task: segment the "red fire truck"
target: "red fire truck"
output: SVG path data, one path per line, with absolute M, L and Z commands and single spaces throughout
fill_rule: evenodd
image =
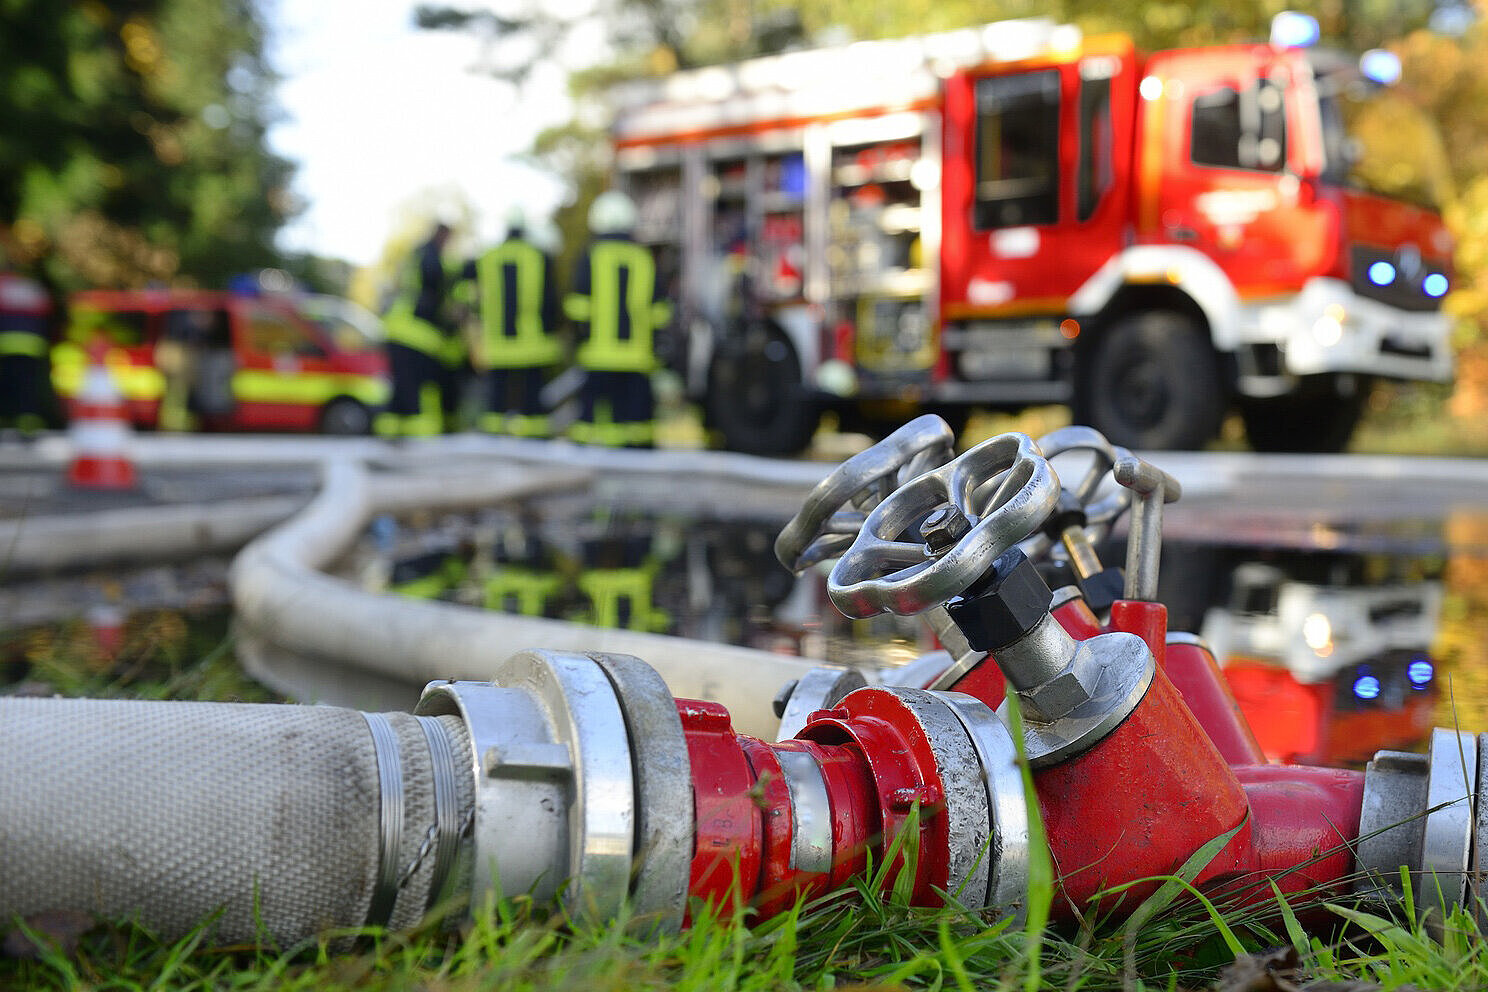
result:
M 1402 97 L 1371 81 L 1358 59 L 1278 42 L 1140 54 L 1127 36 L 1083 37 L 1077 27 L 1019 20 L 937 35 L 782 54 L 629 85 L 614 92 L 615 173 L 640 206 L 639 238 L 653 246 L 672 277 L 685 332 L 679 371 L 728 447 L 763 453 L 793 452 L 807 444 L 824 409 L 869 432 L 927 410 L 961 421 L 969 410 L 1063 404 L 1119 444 L 1149 448 L 1202 446 L 1237 407 L 1258 450 L 1331 450 L 1346 444 L 1376 378 L 1446 382 L 1453 366 L 1440 299 L 1448 292 L 1450 240 L 1430 199 L 1430 167 L 1377 159 L 1378 144 L 1423 159 L 1435 147 Z

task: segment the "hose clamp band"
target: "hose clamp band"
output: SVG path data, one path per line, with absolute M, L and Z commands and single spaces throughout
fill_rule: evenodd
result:
M 367 723 L 372 737 L 378 772 L 380 799 L 378 869 L 366 920 L 367 926 L 384 927 L 390 922 L 399 889 L 398 853 L 401 847 L 404 824 L 404 793 L 402 767 L 397 736 L 386 715 L 363 712 L 363 716 Z
M 794 871 L 824 873 L 831 871 L 833 861 L 832 807 L 830 797 L 821 768 L 814 756 L 806 752 L 777 748 L 776 752 L 789 793 L 793 825 L 789 868 Z
M 444 891 L 463 831 L 455 775 L 456 759 L 444 726 L 435 717 L 417 716 L 417 720 L 425 736 L 431 761 L 435 820 L 434 827 L 435 845 L 433 866 L 429 884 L 427 907 L 432 909 Z

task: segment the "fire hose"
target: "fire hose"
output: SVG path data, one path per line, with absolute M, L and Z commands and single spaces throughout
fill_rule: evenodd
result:
M 1417 911 L 1433 916 L 1476 903 L 1476 880 L 1488 857 L 1488 808 L 1482 805 L 1485 736 L 1436 729 L 1425 755 L 1381 752 L 1365 771 L 1266 765 L 1210 652 L 1196 637 L 1168 633 L 1165 607 L 1153 600 L 1163 504 L 1180 496 L 1176 481 L 1091 431 L 1076 427 L 1041 439 L 1002 434 L 955 456 L 949 430 L 935 417 L 916 420 L 825 478 L 777 541 L 777 555 L 797 572 L 833 559 L 828 594 L 846 616 L 923 615 L 945 648 L 893 685 L 865 686 L 857 673 L 821 668 L 781 694 L 779 741 L 739 735 L 722 705 L 672 697 L 657 672 L 630 655 L 526 650 L 509 657 L 490 682 L 432 682 L 412 715 L 314 707 L 15 698 L 0 700 L 0 921 L 64 909 L 138 921 L 166 938 L 211 921 L 211 940 L 294 942 L 332 928 L 414 925 L 444 898 L 523 894 L 592 921 L 626 916 L 670 929 L 684 926 L 700 902 L 752 904 L 761 917 L 843 886 L 868 864 L 895 858 L 914 904 L 958 903 L 1004 916 L 1023 912 L 1032 842 L 1021 763 L 1027 760 L 1059 887 L 1056 914 L 1131 908 L 1206 845 L 1223 840 L 1192 881 L 1206 893 L 1349 893 L 1399 899 L 1404 865 Z M 1102 568 L 1091 546 L 1130 507 L 1126 572 Z M 1066 486 L 1053 465 L 1075 451 L 1091 458 L 1090 469 Z M 1075 578 L 1051 593 L 1040 567 L 1057 558 Z

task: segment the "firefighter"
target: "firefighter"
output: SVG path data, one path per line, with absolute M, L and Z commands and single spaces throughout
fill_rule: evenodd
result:
M 377 416 L 375 431 L 382 436 L 431 436 L 442 432 L 458 401 L 455 371 L 463 360 L 464 350 L 457 329 L 447 313 L 448 279 L 442 255 L 452 229 L 440 221 L 404 267 L 398 294 L 384 315 L 389 363 L 394 387 L 387 410 Z
M 656 352 L 656 335 L 671 318 L 671 304 L 662 300 L 655 264 L 649 250 L 632 239 L 638 211 L 630 198 L 617 191 L 606 191 L 594 200 L 587 217 L 593 240 L 576 263 L 572 290 L 565 299 L 564 311 L 577 328 L 577 363 L 586 374 L 580 393 L 580 417 L 570 430 L 574 440 L 615 446 L 650 447 L 654 443 L 656 403 L 651 378 L 660 366 Z
M 39 283 L 21 276 L 0 271 L 0 429 L 15 430 L 29 438 L 46 426 L 46 408 L 49 358 L 48 325 L 52 311 L 51 299 Z
M 493 545 L 490 556 L 491 568 L 484 578 L 484 605 L 486 609 L 537 617 L 558 617 L 558 600 L 566 583 L 552 554 L 535 532 L 537 524 L 530 520 L 522 520 L 499 535 Z
M 509 214 L 507 239 L 483 253 L 476 264 L 481 334 L 478 340 L 481 352 L 479 364 L 484 369 L 485 391 L 481 428 L 491 433 L 507 433 L 529 437 L 546 437 L 550 426 L 541 397 L 543 386 L 562 356 L 561 342 L 553 335 L 558 317 L 553 258 L 528 234 L 525 215 L 517 208 Z
M 582 569 L 576 578 L 577 586 L 585 605 L 578 616 L 582 621 L 600 627 L 658 633 L 664 633 L 671 628 L 671 614 L 655 603 L 655 584 L 661 561 L 653 551 L 651 538 L 645 536 L 625 535 L 606 535 L 581 542 Z

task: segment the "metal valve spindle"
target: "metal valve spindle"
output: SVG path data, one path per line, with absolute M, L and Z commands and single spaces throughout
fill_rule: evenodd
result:
M 1135 494 L 1129 533 L 1125 599 L 1150 601 L 1156 598 L 1161 549 L 1163 504 L 1178 501 L 1182 490 L 1176 479 L 1154 466 L 1128 454 L 1113 466 L 1113 475 L 1118 483 Z

